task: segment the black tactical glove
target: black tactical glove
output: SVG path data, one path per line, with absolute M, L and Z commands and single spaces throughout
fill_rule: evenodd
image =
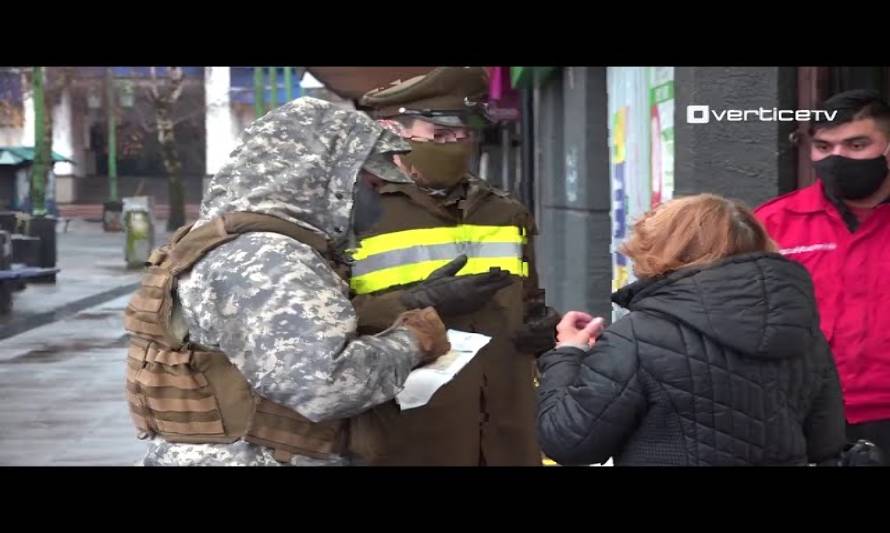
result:
M 514 345 L 518 351 L 538 355 L 554 348 L 556 341 L 556 327 L 562 316 L 552 308 L 542 305 L 536 312 L 528 317 L 525 324 L 517 331 L 513 338 Z
M 414 309 L 432 306 L 442 315 L 460 315 L 478 310 L 493 297 L 496 292 L 512 283 L 509 272 L 494 268 L 488 273 L 463 276 L 455 276 L 465 265 L 467 261 L 466 255 L 461 255 L 432 273 L 427 279 L 403 291 L 400 300 L 407 308 Z

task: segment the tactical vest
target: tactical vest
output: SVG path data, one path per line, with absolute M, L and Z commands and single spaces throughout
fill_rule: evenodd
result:
M 245 378 L 224 353 L 204 348 L 188 341 L 186 334 L 174 331 L 173 316 L 177 278 L 188 271 L 211 250 L 248 232 L 274 232 L 290 237 L 312 247 L 334 266 L 335 262 L 324 237 L 276 217 L 257 213 L 238 212 L 226 214 L 192 231 L 190 225 L 179 229 L 168 244 L 154 251 L 147 262 L 148 270 L 125 312 L 125 327 L 130 334 L 127 375 L 127 393 L 131 415 L 142 439 L 157 435 L 171 443 L 231 443 L 241 440 L 273 449 L 276 461 L 287 462 L 295 455 L 321 458 L 345 454 L 347 433 L 347 421 L 312 422 L 293 410 L 257 395 Z

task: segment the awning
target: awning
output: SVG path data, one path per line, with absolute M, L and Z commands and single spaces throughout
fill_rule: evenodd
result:
M 20 146 L 18 147 L 0 147 L 0 165 L 18 165 L 26 163 L 33 163 L 35 150 L 34 147 L 28 147 Z M 52 158 L 54 162 L 64 162 L 73 163 L 73 161 L 55 152 L 52 152 Z

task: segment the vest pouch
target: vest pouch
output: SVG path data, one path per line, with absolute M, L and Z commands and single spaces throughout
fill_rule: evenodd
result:
M 131 414 L 138 428 L 145 428 L 171 442 L 192 443 L 229 443 L 237 440 L 241 435 L 227 433 L 217 399 L 204 373 L 190 364 L 191 352 L 159 349 L 157 345 L 151 342 L 143 344 L 134 339 L 129 350 L 127 387 Z
M 169 333 L 173 306 L 173 295 L 174 277 L 170 271 L 159 267 L 150 267 L 145 275 L 139 288 L 130 301 L 125 311 L 124 322 L 125 327 L 130 333 L 159 342 L 165 345 L 174 346 L 181 344 L 181 339 L 173 339 Z

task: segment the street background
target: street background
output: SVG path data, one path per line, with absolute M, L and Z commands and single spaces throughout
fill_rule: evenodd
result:
M 124 233 L 104 233 L 101 223 L 75 219 L 68 224 L 67 232 L 57 232 L 60 271 L 55 284 L 29 284 L 25 290 L 14 295 L 13 314 L 0 321 L 0 465 L 15 466 L 46 465 L 118 466 L 134 464 L 141 456 L 145 444 L 135 438 L 136 432 L 130 421 L 125 393 L 126 337 L 123 327 L 123 311 L 140 277 L 139 271 L 127 270 L 123 259 Z M 158 243 L 167 238 L 165 231 L 157 231 Z

